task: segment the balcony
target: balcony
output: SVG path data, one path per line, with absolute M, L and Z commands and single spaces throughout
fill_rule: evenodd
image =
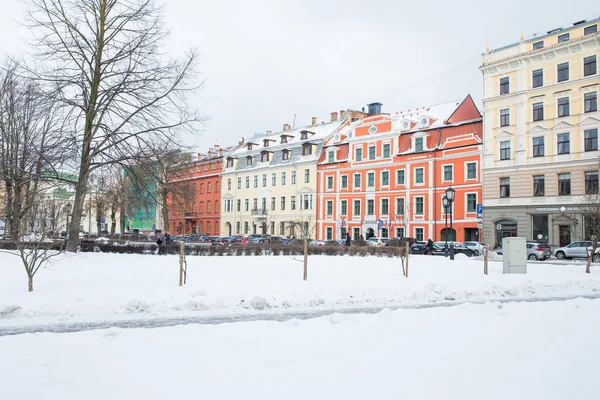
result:
M 188 219 L 194 219 L 199 217 L 199 214 L 196 212 L 186 211 L 185 214 L 185 218 Z
M 268 210 L 266 209 L 261 208 L 257 209 L 252 209 L 251 211 L 251 215 L 254 216 L 261 218 L 266 218 L 268 214 Z

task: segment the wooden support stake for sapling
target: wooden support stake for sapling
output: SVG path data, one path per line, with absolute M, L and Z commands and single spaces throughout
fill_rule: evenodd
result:
M 179 255 L 180 272 L 179 275 L 179 286 L 182 286 L 183 282 L 183 275 L 184 269 L 183 271 L 184 257 L 185 245 L 183 241 L 180 242 Z
M 408 277 L 409 258 L 410 250 L 409 243 L 407 240 L 406 245 L 406 277 Z

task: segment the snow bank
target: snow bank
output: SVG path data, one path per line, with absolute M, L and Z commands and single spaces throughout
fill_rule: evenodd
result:
M 564 302 L 468 305 L 421 310 L 387 310 L 374 315 L 334 315 L 305 321 L 257 322 L 214 325 L 193 325 L 154 329 L 112 329 L 69 334 L 41 334 L 0 337 L 0 399 L 101 399 L 122 400 L 141 399 L 150 400 L 202 398 L 211 399 L 337 399 L 420 400 L 443 399 L 479 400 L 532 399 L 557 400 L 569 399 L 592 400 L 598 399 L 597 370 L 600 349 L 591 333 L 597 331 L 600 300 L 578 300 Z
M 528 275 L 503 275 L 501 263 L 490 263 L 490 275 L 483 275 L 483 261 L 458 258 L 454 261 L 434 256 L 414 256 L 410 257 L 409 278 L 402 277 L 400 260 L 391 258 L 310 256 L 307 282 L 302 281 L 302 260 L 283 256 L 215 257 L 188 257 L 188 284 L 178 288 L 179 266 L 177 256 L 156 256 L 86 253 L 74 255 L 64 255 L 48 268 L 40 270 L 35 279 L 34 293 L 28 293 L 26 275 L 17 259 L 0 253 L 0 326 L 124 319 L 222 315 L 293 310 L 339 310 L 366 307 L 377 308 L 424 304 L 472 301 L 481 302 L 491 299 L 535 299 L 559 296 L 600 295 L 600 277 L 595 274 L 585 274 L 583 267 L 531 263 Z

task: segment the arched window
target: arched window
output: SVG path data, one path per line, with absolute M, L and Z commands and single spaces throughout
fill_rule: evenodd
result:
M 200 222 L 199 225 L 199 229 L 200 233 L 204 233 L 204 227 L 203 222 Z
M 209 236 L 211 232 L 211 222 L 209 221 L 207 221 L 207 232 L 206 232 Z
M 211 193 L 212 188 L 212 184 L 210 181 L 207 185 L 207 192 L 210 193 Z
M 219 208 L 219 201 L 217 200 L 215 200 L 215 213 L 218 213 L 220 209 Z
M 207 201 L 207 213 L 211 213 L 211 202 L 209 201 Z

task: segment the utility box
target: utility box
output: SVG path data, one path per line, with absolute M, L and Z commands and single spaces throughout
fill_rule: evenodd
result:
M 503 274 L 520 273 L 527 273 L 527 255 L 526 238 L 516 237 L 507 237 L 502 240 L 503 260 Z

